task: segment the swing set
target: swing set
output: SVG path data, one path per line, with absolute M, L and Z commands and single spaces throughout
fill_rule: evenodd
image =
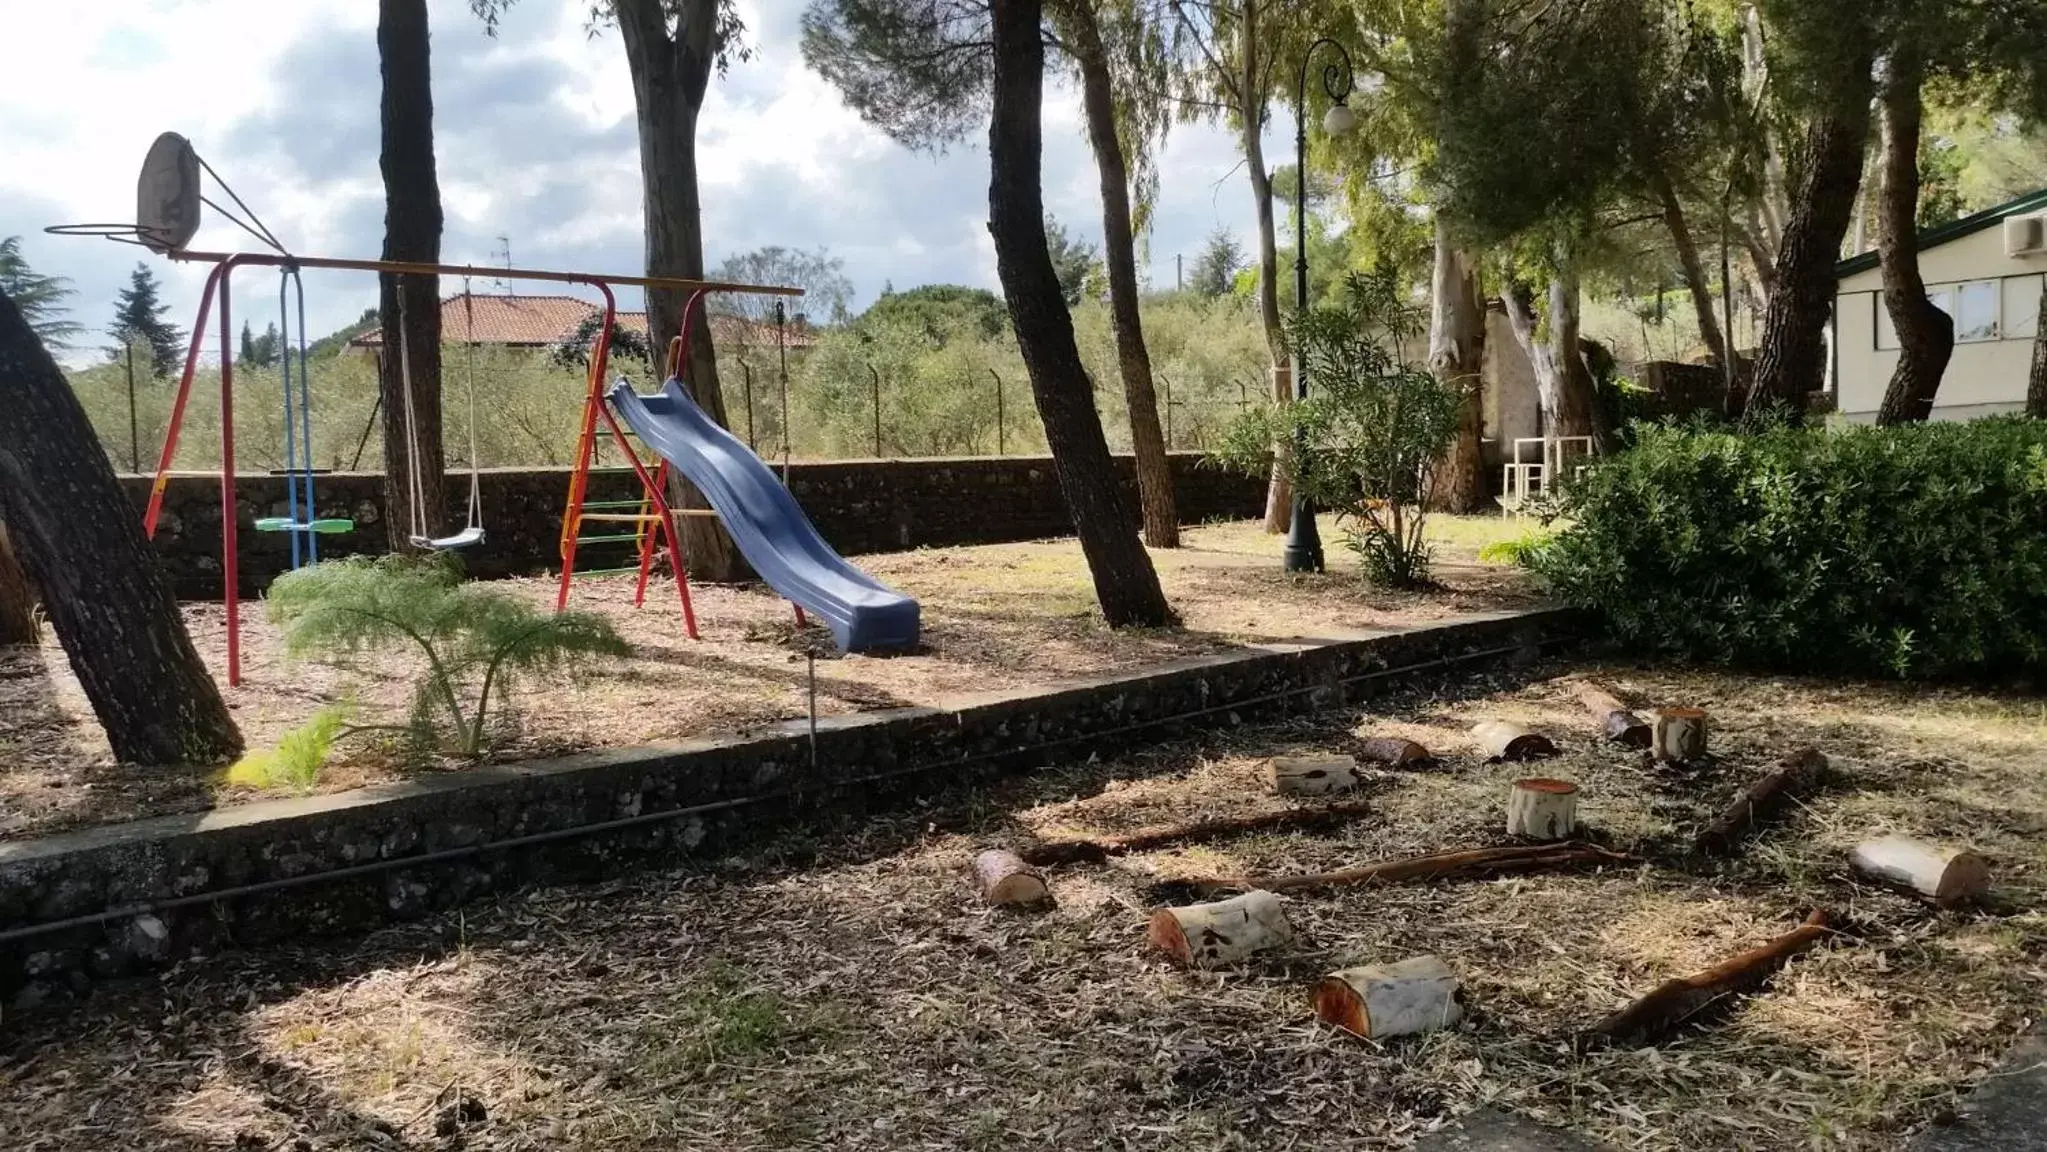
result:
M 154 539 L 211 312 L 217 299 L 221 421 L 221 562 L 226 623 L 227 681 L 232 687 L 241 684 L 239 529 L 233 412 L 234 370 L 231 281 L 238 267 L 278 268 L 280 353 L 285 440 L 286 515 L 253 519 L 254 530 L 289 535 L 293 569 L 318 560 L 319 537 L 353 532 L 353 520 L 319 516 L 316 509 L 304 295 L 300 272 L 307 269 L 374 272 L 399 276 L 461 276 L 470 328 L 464 341 L 469 447 L 469 490 L 465 526 L 450 535 L 433 536 L 423 497 L 407 321 L 401 295 L 397 354 L 404 394 L 410 544 L 423 549 L 456 550 L 484 543 L 474 370 L 475 331 L 467 287 L 471 276 L 585 285 L 602 295 L 602 321 L 590 361 L 578 455 L 564 517 L 562 586 L 556 610 L 565 607 L 581 519 L 634 521 L 641 576 L 636 603 L 642 602 L 658 534 L 676 577 L 688 636 L 697 636 L 676 516 L 690 513 L 671 508 L 665 490 L 666 467 L 651 473 L 604 401 L 604 382 L 617 314 L 615 286 L 688 292 L 691 316 L 707 291 L 800 297 L 802 289 L 686 279 L 405 261 L 302 256 L 290 253 L 181 135 L 167 132 L 157 137 L 144 162 L 139 181 L 136 223 L 57 225 L 45 230 L 54 234 L 93 236 L 139 245 L 175 261 L 209 265 L 143 520 L 144 534 Z M 639 512 L 630 515 L 586 513 L 584 497 L 600 418 L 642 485 Z M 209 207 L 271 248 L 270 252 L 216 252 L 187 250 L 201 223 L 202 206 Z M 245 220 L 201 192 L 201 171 L 247 216 Z

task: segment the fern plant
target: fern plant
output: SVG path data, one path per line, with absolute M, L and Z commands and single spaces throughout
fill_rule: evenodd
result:
M 626 656 L 631 649 L 603 617 L 587 613 L 544 614 L 522 600 L 462 581 L 459 567 L 445 558 L 355 557 L 308 566 L 276 580 L 267 599 L 272 618 L 282 627 L 286 656 L 336 663 L 408 648 L 425 659 L 425 669 L 414 689 L 409 730 L 417 742 L 473 758 L 484 751 L 492 708 L 519 676 L 580 668 L 599 658 Z
M 227 770 L 226 779 L 230 784 L 259 789 L 281 789 L 303 794 L 311 792 L 337 741 L 354 730 L 346 723 L 354 708 L 353 702 L 344 700 L 318 709 L 308 722 L 284 736 L 275 748 L 249 752 Z

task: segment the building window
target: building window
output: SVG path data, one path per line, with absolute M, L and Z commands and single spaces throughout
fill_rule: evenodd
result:
M 1997 341 L 2002 338 L 2002 289 L 1999 281 L 1989 280 L 1929 287 L 1927 294 L 1928 301 L 1955 320 L 1955 342 L 1962 343 Z M 1872 294 L 1877 316 L 1877 349 L 1894 351 L 1900 345 L 1880 292 Z

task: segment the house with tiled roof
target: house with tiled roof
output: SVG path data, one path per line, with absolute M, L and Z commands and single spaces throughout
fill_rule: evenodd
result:
M 599 306 L 577 297 L 560 295 L 456 294 L 441 301 L 441 331 L 445 343 L 544 351 L 568 340 L 582 323 L 599 312 Z M 713 316 L 711 323 L 715 342 L 721 347 L 775 348 L 779 337 L 775 325 L 726 316 Z M 802 320 L 792 320 L 780 335 L 792 351 L 810 348 L 816 335 Z M 648 327 L 645 312 L 620 312 L 616 322 L 620 328 L 646 334 Z M 373 328 L 348 342 L 351 349 L 374 351 L 382 346 L 382 332 Z

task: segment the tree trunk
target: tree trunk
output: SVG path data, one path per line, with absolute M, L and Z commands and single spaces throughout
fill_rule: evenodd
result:
M 1729 350 L 1715 307 L 1713 294 L 1675 187 L 1666 172 L 1658 167 L 1651 172 L 1651 182 L 1660 204 L 1664 223 L 1671 235 L 1700 327 L 1701 337 L 1713 364 L 1725 368 L 1728 362 Z
M 1894 834 L 1860 844 L 1851 854 L 1851 864 L 1857 872 L 1892 885 L 1914 891 L 1943 908 L 1955 907 L 1977 900 L 1989 886 L 1988 862 L 1971 850 L 1940 847 Z
M 1262 952 L 1289 944 L 1294 936 L 1279 898 L 1266 891 L 1252 891 L 1230 899 L 1178 908 L 1164 908 L 1154 913 L 1148 928 L 1149 942 L 1190 967 L 1212 969 L 1239 964 Z
M 643 193 L 646 275 L 701 279 L 704 269 L 701 216 L 695 147 L 698 119 L 717 54 L 718 0 L 678 0 L 675 31 L 671 36 L 663 0 L 611 0 L 627 56 L 635 96 Z M 710 516 L 681 516 L 680 532 L 692 578 L 710 582 L 735 582 L 752 575 L 718 519 Z M 693 325 L 684 381 L 694 399 L 720 426 L 727 423 L 708 318 L 700 306 Z M 654 288 L 646 293 L 651 345 L 659 358 L 679 331 L 690 293 Z M 690 509 L 709 508 L 702 495 L 678 475 L 673 482 L 677 505 Z
M 1744 250 L 1749 258 L 1749 272 L 1758 302 L 1767 302 L 1776 291 L 1776 258 L 1774 248 L 1768 245 L 1755 226 L 1744 226 L 1736 221 L 1735 228 Z M 1739 345 L 1730 331 L 1727 336 L 1734 345 Z M 1760 214 L 1752 207 L 1751 216 Z
M 1138 483 L 1145 543 L 1157 548 L 1178 548 L 1179 536 L 1171 472 L 1140 315 L 1128 173 L 1122 143 L 1118 133 L 1112 81 L 1092 4 L 1084 2 L 1073 5 L 1076 29 L 1072 46 L 1082 79 L 1084 109 L 1099 175 L 1103 209 L 1104 251 L 1119 367 L 1126 397 Z
M 1551 435 L 1591 437 L 1593 451 L 1603 453 L 1609 448 L 1608 421 L 1596 395 L 1596 385 L 1581 346 L 1581 287 L 1574 260 L 1566 254 L 1559 261 L 1559 269 L 1550 286 L 1549 328 L 1552 346 L 1551 358 L 1557 378 L 1558 421 Z M 1561 475 L 1551 478 L 1552 483 L 1562 484 L 1568 477 Z
M 1484 507 L 1487 494 L 1482 453 L 1483 417 L 1482 371 L 1486 317 L 1479 297 L 1477 273 L 1470 255 L 1455 244 L 1446 220 L 1438 213 L 1435 223 L 1435 256 L 1432 289 L 1429 366 L 1439 383 L 1464 395 L 1457 432 L 1445 456 L 1435 466 L 1429 504 L 1435 510 L 1461 514 L 1477 513 Z
M 1696 760 L 1705 755 L 1708 741 L 1708 715 L 1704 710 L 1692 707 L 1663 707 L 1655 710 L 1652 716 L 1651 750 L 1657 760 L 1680 763 Z
M 1775 404 L 1802 418 L 1807 395 L 1820 387 L 1824 379 L 1824 330 L 1834 302 L 1836 279 L 1833 272 L 1861 179 L 1864 149 L 1869 129 L 1867 82 L 1845 84 L 1851 91 L 1811 124 L 1801 148 L 1799 184 L 1778 250 L 1775 285 L 1746 405 Z M 1850 67 L 1856 75 L 1867 76 L 1868 62 L 1864 59 Z
M 1781 247 L 1786 228 L 1787 201 L 1784 165 L 1773 135 L 1765 131 L 1762 135 L 1763 161 L 1763 185 L 1755 204 L 1757 218 L 1763 239 L 1771 250 Z M 1761 107 L 1760 100 L 1768 82 L 1768 67 L 1762 19 L 1757 4 L 1749 3 L 1741 8 L 1742 25 L 1744 92 L 1753 106 Z
M 1534 310 L 1533 291 L 1528 284 L 1517 282 L 1509 285 L 1502 298 L 1510 328 L 1518 345 L 1529 360 L 1537 388 L 1542 430 L 1547 435 L 1558 434 L 1560 398 L 1560 383 L 1552 345 L 1539 340 L 1540 319 Z
M 1516 762 L 1537 759 L 1555 755 L 1557 750 L 1553 742 L 1546 736 L 1516 723 L 1505 721 L 1484 721 L 1473 726 L 1471 738 L 1490 760 Z
M 1578 828 L 1576 809 L 1578 789 L 1576 783 L 1550 778 L 1528 778 L 1515 781 L 1510 787 L 1506 810 L 1506 830 L 1508 835 L 1534 840 L 1553 841 L 1571 837 Z
M 1253 192 L 1258 236 L 1259 277 L 1257 295 L 1259 312 L 1273 366 L 1290 366 L 1278 298 L 1278 262 L 1272 186 L 1263 156 L 1261 133 L 1267 106 L 1259 69 L 1258 0 L 1244 0 L 1239 27 L 1239 64 L 1242 70 L 1234 79 L 1239 101 L 1238 109 L 1246 168 Z M 1265 531 L 1276 534 L 1287 531 L 1291 520 L 1291 487 L 1284 471 L 1284 454 L 1290 446 L 1276 443 L 1274 467 L 1269 484 L 1265 514 Z M 1290 372 L 1272 376 L 1275 403 L 1283 406 L 1292 403 L 1295 386 Z
M 392 552 L 411 551 L 414 532 L 436 537 L 445 533 L 444 458 L 440 377 L 440 321 L 437 277 L 379 274 L 382 345 L 378 378 L 383 417 L 385 528 Z M 377 39 L 382 78 L 380 167 L 386 196 L 384 259 L 438 262 L 443 222 L 434 155 L 429 30 L 426 0 L 380 0 Z M 414 515 L 413 479 L 416 460 L 421 515 Z
M 1348 756 L 1277 756 L 1267 761 L 1267 772 L 1273 792 L 1282 795 L 1320 795 L 1355 790 L 1363 781 L 1356 758 Z
M 4 522 L 0 522 L 0 645 L 25 644 L 34 642 L 36 638 L 35 606 L 38 599 L 14 553 Z
M 1046 901 L 1049 896 L 1048 888 L 1042 876 L 1014 853 L 999 849 L 990 849 L 979 853 L 973 863 L 973 873 L 984 898 L 991 904 L 1014 906 L 1032 905 Z
M 991 7 L 994 58 L 990 139 L 990 227 L 1001 281 L 1065 502 L 1084 552 L 1104 616 L 1112 627 L 1165 625 L 1173 619 L 1152 564 L 1127 517 L 1089 383 L 1046 245 L 1041 181 L 1043 56 L 1041 0 L 995 0 Z
M 2025 411 L 2028 416 L 2037 419 L 2047 419 L 2047 276 L 2043 276 L 2041 296 L 2037 310 L 2036 328 L 2029 374 Z
M 0 420 L 0 515 L 30 579 L 43 593 L 45 611 L 118 759 L 154 765 L 216 762 L 241 752 L 243 739 L 187 633 L 176 601 L 140 528 L 135 508 L 120 486 L 77 397 L 12 300 L 0 292 L 0 394 L 8 397 L 7 417 Z
M 1354 1035 L 1377 1041 L 1455 1026 L 1463 1017 L 1462 994 L 1458 978 L 1439 957 L 1424 954 L 1388 965 L 1371 965 L 1341 970 L 1324 977 L 1311 996 L 1317 1017 Z
M 1890 425 L 1927 420 L 1954 346 L 1954 319 L 1929 301 L 1920 268 L 1916 231 L 1916 215 L 1920 191 L 1918 159 L 1921 132 L 1923 64 L 1916 50 L 1902 46 L 1892 54 L 1881 96 L 1883 110 L 1882 181 L 1879 197 L 1879 248 L 1885 304 L 1898 338 L 1900 355 L 1878 411 L 1877 424 Z

